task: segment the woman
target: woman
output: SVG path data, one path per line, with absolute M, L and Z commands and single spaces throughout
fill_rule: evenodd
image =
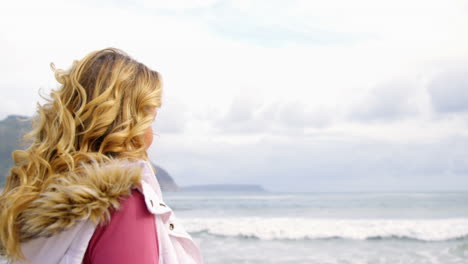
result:
M 156 110 L 161 104 L 161 82 L 159 74 L 131 58 L 120 50 L 110 48 L 90 53 L 80 61 L 76 61 L 68 71 L 55 70 L 55 76 L 61 87 L 52 93 L 47 103 L 38 107 L 38 115 L 28 136 L 32 141 L 30 147 L 23 151 L 14 151 L 13 156 L 15 167 L 11 169 L 6 185 L 0 197 L 0 252 L 12 262 L 39 263 L 162 263 L 202 263 L 198 248 L 176 220 L 170 208 L 163 202 L 161 192 L 152 167 L 147 160 L 147 150 L 152 142 L 151 124 L 156 116 Z

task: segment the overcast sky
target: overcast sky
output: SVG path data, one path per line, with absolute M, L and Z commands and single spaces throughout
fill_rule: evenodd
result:
M 116 46 L 163 75 L 164 83 L 163 106 L 153 127 L 159 134 L 150 150 L 150 158 L 169 171 L 179 185 L 235 183 L 258 184 L 275 191 L 387 191 L 468 190 L 468 3 L 462 0 L 411 0 L 377 1 L 369 0 L 287 1 L 201 0 L 139 1 L 30 1 L 2 1 L 0 12 L 0 88 L 2 92 L 0 120 L 11 114 L 34 115 L 40 88 L 45 95 L 58 86 L 48 65 L 52 61 L 60 68 L 68 68 L 74 59 L 80 59 L 91 51 Z

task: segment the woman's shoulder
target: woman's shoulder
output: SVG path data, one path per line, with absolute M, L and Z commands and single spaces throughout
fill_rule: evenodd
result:
M 84 263 L 157 263 L 158 255 L 157 231 L 155 226 L 154 215 L 150 213 L 146 207 L 143 194 L 139 191 L 134 189 L 131 194 L 122 201 L 119 208 L 113 211 L 111 215 L 110 221 L 98 225 L 88 245 Z

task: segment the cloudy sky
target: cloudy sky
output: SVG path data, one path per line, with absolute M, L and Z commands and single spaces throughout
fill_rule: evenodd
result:
M 99 1 L 44 1 L 2 1 L 0 12 L 0 86 L 3 101 L 0 105 L 0 120 L 11 114 L 33 115 L 40 91 L 44 94 L 57 87 L 48 63 L 53 62 L 60 68 L 68 68 L 74 59 L 79 59 L 91 51 L 107 47 L 117 47 L 161 73 L 164 79 L 164 99 L 154 127 L 158 134 L 150 151 L 150 158 L 168 170 L 180 185 L 235 183 L 258 184 L 275 191 L 387 191 L 468 190 L 468 3 L 462 0 L 402 0 L 388 1 L 354 0 L 305 1 L 243 0 Z

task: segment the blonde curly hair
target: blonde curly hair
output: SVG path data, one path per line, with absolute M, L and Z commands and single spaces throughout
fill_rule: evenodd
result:
M 56 79 L 61 85 L 59 89 L 52 91 L 46 103 L 38 106 L 37 115 L 33 122 L 33 129 L 25 136 L 31 140 L 31 145 L 25 150 L 13 151 L 13 159 L 16 165 L 10 171 L 3 191 L 0 195 L 0 252 L 10 259 L 23 259 L 18 231 L 17 220 L 21 214 L 40 194 L 54 180 L 80 171 L 84 165 L 92 162 L 103 163 L 116 159 L 148 159 L 143 135 L 154 119 L 150 109 L 160 107 L 162 86 L 160 74 L 128 56 L 124 51 L 113 48 L 108 48 L 92 52 L 81 60 L 75 61 L 70 69 L 66 71 L 57 69 L 52 65 Z

